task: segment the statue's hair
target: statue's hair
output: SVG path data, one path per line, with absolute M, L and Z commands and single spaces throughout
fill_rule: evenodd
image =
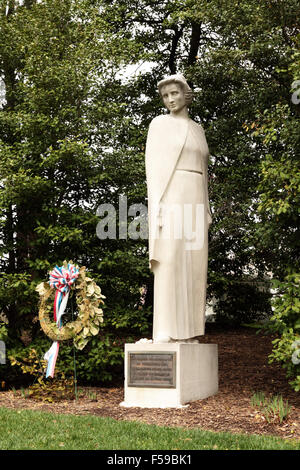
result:
M 158 82 L 157 86 L 161 97 L 162 97 L 162 88 L 166 85 L 173 83 L 180 85 L 186 95 L 187 105 L 191 104 L 193 97 L 193 92 L 183 75 L 179 74 L 174 74 L 176 75 L 171 75 L 165 78 Z

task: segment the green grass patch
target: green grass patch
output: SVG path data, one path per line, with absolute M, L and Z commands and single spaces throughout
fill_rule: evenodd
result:
M 300 450 L 300 442 L 295 440 L 289 441 L 272 436 L 242 435 L 210 432 L 194 429 L 189 430 L 181 428 L 162 427 L 134 422 L 117 421 L 110 418 L 102 418 L 94 416 L 81 416 L 53 414 L 29 410 L 12 410 L 0 407 L 0 450 L 7 450 L 215 450 Z

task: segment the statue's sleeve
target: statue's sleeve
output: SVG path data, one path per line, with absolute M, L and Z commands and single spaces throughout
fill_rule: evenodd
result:
M 164 130 L 163 121 L 160 116 L 156 116 L 151 122 L 149 126 L 146 143 L 145 160 L 146 172 L 148 195 L 148 203 L 153 204 L 159 196 L 159 191 L 157 190 L 159 186 L 159 182 L 161 170 L 161 161 L 160 156 L 162 152 L 163 136 L 164 136 L 163 131 Z
M 155 117 L 151 122 L 149 126 L 146 143 L 145 156 L 146 177 L 147 183 L 148 209 L 148 218 L 149 240 L 149 252 L 150 270 L 151 268 L 151 263 L 153 256 L 155 235 L 157 228 L 157 220 L 156 205 L 157 199 L 156 182 L 158 178 L 157 173 L 158 169 L 156 168 L 157 162 L 157 157 L 159 154 L 159 132 L 160 122 L 159 117 Z

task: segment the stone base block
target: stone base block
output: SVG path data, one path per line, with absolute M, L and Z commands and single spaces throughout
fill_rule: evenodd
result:
M 185 406 L 189 402 L 206 398 L 218 392 L 218 348 L 216 344 L 172 343 L 166 343 L 156 344 L 147 343 L 143 344 L 125 344 L 125 376 L 124 399 L 121 406 L 156 408 L 179 407 Z

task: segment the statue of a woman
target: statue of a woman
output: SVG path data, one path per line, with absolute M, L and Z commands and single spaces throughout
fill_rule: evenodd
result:
M 150 268 L 154 274 L 154 302 L 153 339 L 155 343 L 180 341 L 189 342 L 197 342 L 196 337 L 204 334 L 208 252 L 208 228 L 211 222 L 211 216 L 208 199 L 207 176 L 207 167 L 209 151 L 203 128 L 188 117 L 188 107 L 192 99 L 192 91 L 182 75 L 172 75 L 158 83 L 158 89 L 164 104 L 170 113 L 158 116 L 152 120 L 149 128 L 146 147 L 146 170 L 148 195 L 149 245 Z

